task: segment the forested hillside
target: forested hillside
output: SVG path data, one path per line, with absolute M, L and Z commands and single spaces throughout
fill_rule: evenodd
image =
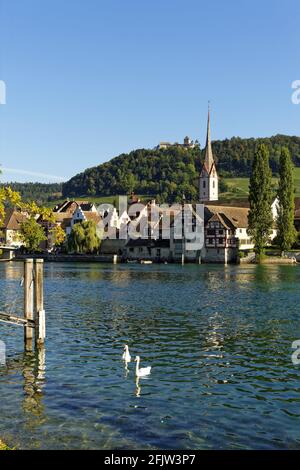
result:
M 59 199 L 62 195 L 62 184 L 60 183 L 47 184 L 39 183 L 21 183 L 14 182 L 10 183 L 0 184 L 0 187 L 7 186 L 9 185 L 13 190 L 18 192 L 21 194 L 23 201 L 34 201 L 41 205 Z
M 137 194 L 146 194 L 156 196 L 158 200 L 169 202 L 181 200 L 183 193 L 187 200 L 196 200 L 198 192 L 197 187 L 198 177 L 205 151 L 198 148 L 186 150 L 174 146 L 164 150 L 136 150 L 128 154 L 123 154 L 108 162 L 87 170 L 63 184 L 63 193 L 64 197 L 93 196 L 100 195 L 105 196 L 117 194 L 126 194 L 134 190 Z M 270 151 L 270 163 L 273 173 L 277 174 L 281 146 L 289 147 L 295 166 L 300 166 L 300 137 L 278 135 L 270 138 L 249 139 L 234 138 L 213 142 L 213 150 L 217 164 L 219 176 L 249 176 L 256 145 L 263 142 L 267 145 Z

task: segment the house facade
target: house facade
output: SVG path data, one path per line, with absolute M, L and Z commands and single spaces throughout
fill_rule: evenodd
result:
M 27 214 L 21 212 L 13 209 L 11 209 L 6 211 L 5 219 L 4 220 L 3 225 L 0 230 L 0 243 L 6 246 L 10 246 L 12 247 L 19 248 L 24 245 L 21 240 L 21 227 L 23 223 L 27 220 Z

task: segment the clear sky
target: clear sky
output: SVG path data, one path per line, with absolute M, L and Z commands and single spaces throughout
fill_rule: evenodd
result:
M 36 181 L 56 181 L 55 176 L 67 178 L 87 168 L 108 160 L 121 153 L 137 148 L 153 148 L 160 140 L 181 141 L 186 134 L 204 144 L 208 99 L 212 102 L 212 139 L 221 139 L 236 136 L 246 137 L 269 136 L 279 133 L 299 136 L 300 107 L 291 103 L 291 83 L 300 78 L 300 0 L 41 0 L 0 0 L 0 79 L 5 81 L 7 88 L 7 104 L 0 106 L 0 162 L 3 168 L 19 171 L 5 170 L 1 180 Z

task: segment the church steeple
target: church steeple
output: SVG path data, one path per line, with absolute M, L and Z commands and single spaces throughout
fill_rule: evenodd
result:
M 211 138 L 210 119 L 210 105 L 209 103 L 208 110 L 207 130 L 206 144 L 205 161 L 205 165 L 208 172 L 210 172 L 211 168 L 214 163 L 213 152 L 212 154 Z
M 218 178 L 214 159 L 212 150 L 211 139 L 210 113 L 210 104 L 208 110 L 207 130 L 206 145 L 205 154 L 205 158 L 200 176 L 199 189 L 199 194 L 200 202 L 213 201 L 218 200 Z

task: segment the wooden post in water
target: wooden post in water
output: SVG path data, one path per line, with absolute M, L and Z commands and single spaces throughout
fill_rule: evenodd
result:
M 44 345 L 46 334 L 45 316 L 44 303 L 43 281 L 44 263 L 44 259 L 37 259 L 35 263 L 35 294 L 34 296 L 35 300 L 34 304 L 35 310 L 35 334 L 36 346 L 40 346 Z
M 24 265 L 24 318 L 27 320 L 34 320 L 34 314 L 33 293 L 34 289 L 33 276 L 33 259 L 26 259 Z M 32 327 L 26 326 L 24 328 L 24 334 L 25 350 L 31 350 L 33 345 L 33 337 L 34 331 Z

